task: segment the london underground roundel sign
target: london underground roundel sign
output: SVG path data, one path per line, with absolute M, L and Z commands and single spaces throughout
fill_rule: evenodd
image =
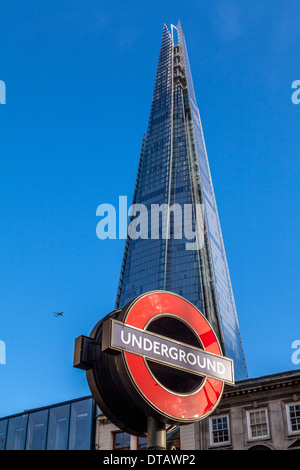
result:
M 87 369 L 87 379 L 93 395 L 99 406 L 109 419 L 122 429 L 136 435 L 146 432 L 147 426 L 147 416 L 151 416 L 170 425 L 187 424 L 201 420 L 212 412 L 220 401 L 225 382 L 234 386 L 233 361 L 223 356 L 217 337 L 207 320 L 196 307 L 183 298 L 173 293 L 164 291 L 153 291 L 142 295 L 124 307 L 111 313 L 96 325 L 89 338 L 81 337 L 76 340 L 74 366 Z

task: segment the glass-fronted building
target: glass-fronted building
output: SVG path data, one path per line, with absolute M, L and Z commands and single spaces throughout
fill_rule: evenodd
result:
M 95 427 L 96 417 L 100 412 L 99 408 L 96 406 L 92 397 L 84 397 L 82 398 L 73 400 L 46 407 L 25 411 L 21 413 L 2 418 L 0 420 L 0 450 L 90 450 L 94 449 L 95 443 Z
M 180 23 L 177 27 L 171 26 L 171 32 L 164 26 L 147 132 L 143 138 L 133 198 L 133 206 L 124 253 L 116 301 L 116 308 L 121 307 L 134 298 L 148 291 L 155 290 L 167 290 L 180 295 L 195 305 L 207 318 L 217 334 L 225 354 L 234 360 L 236 380 L 247 378 L 247 372 L 234 299 L 217 209 L 198 107 L 195 95 L 185 40 Z M 130 228 L 139 208 L 144 209 L 140 215 L 140 232 L 138 237 L 135 230 L 133 238 Z M 198 234 L 198 246 L 191 247 L 192 235 Z

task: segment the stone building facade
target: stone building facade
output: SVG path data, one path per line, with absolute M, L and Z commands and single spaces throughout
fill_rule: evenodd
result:
M 225 387 L 221 402 L 213 414 L 200 422 L 182 427 L 169 436 L 168 443 L 169 448 L 185 450 L 300 450 L 300 369 L 267 376 L 244 380 L 237 382 L 235 387 Z M 138 438 L 122 432 L 110 422 L 102 414 L 97 417 L 95 448 L 100 450 L 127 449 L 137 450 L 146 447 L 146 438 Z
M 181 449 L 222 449 L 245 450 L 251 449 L 272 450 L 300 449 L 300 371 L 292 371 L 278 374 L 241 381 L 234 388 L 230 387 L 225 388 L 221 402 L 214 414 L 194 425 L 181 429 Z

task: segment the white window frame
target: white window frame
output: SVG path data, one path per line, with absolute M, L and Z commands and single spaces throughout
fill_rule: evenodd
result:
M 248 438 L 251 441 L 262 440 L 270 438 L 270 437 L 269 416 L 267 407 L 261 407 L 257 408 L 253 408 L 246 411 L 247 428 Z M 252 436 L 252 430 L 250 421 L 250 417 L 251 413 L 261 412 L 259 411 L 265 411 L 266 418 L 267 432 L 267 433 L 261 436 Z
M 292 427 L 290 413 L 290 406 L 300 406 L 300 401 L 296 401 L 298 402 L 290 402 L 285 404 L 287 421 L 288 429 L 288 433 L 292 435 L 300 434 L 300 430 L 292 430 Z
M 213 447 L 226 446 L 231 444 L 231 438 L 230 425 L 229 414 L 223 414 L 221 415 L 216 415 L 209 417 L 209 434 L 210 446 Z M 221 419 L 219 418 L 225 418 L 227 419 L 228 439 L 227 441 L 215 442 L 214 443 L 213 434 L 213 420 L 217 419 Z

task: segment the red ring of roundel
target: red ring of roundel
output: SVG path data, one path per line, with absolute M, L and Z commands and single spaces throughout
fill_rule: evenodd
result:
M 206 377 L 204 385 L 198 391 L 188 395 L 177 395 L 167 390 L 157 383 L 147 368 L 144 358 L 129 352 L 124 352 L 128 368 L 133 380 L 142 396 L 156 409 L 166 417 L 170 417 L 181 422 L 191 422 L 199 420 L 203 418 L 211 412 L 220 400 L 224 385 L 222 381 Z M 171 293 L 158 291 L 149 293 L 139 297 L 126 314 L 125 324 L 136 327 L 140 329 L 144 329 L 148 322 L 154 317 L 159 314 L 168 313 L 181 318 L 191 326 L 199 336 L 206 352 L 222 355 L 218 340 L 210 325 L 204 316 L 190 303 L 181 297 Z

